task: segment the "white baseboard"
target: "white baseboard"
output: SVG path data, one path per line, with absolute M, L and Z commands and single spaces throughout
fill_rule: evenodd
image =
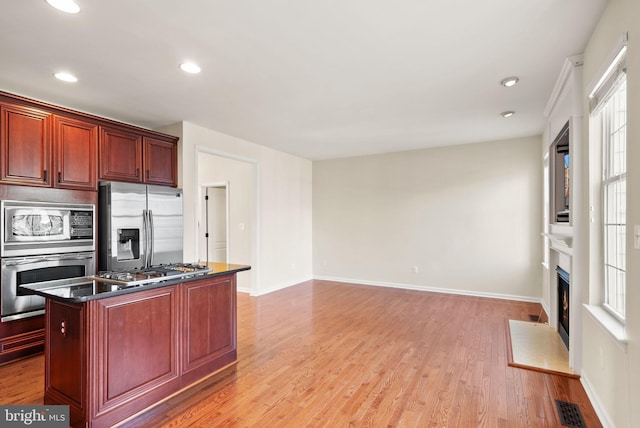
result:
M 550 315 L 550 310 L 548 306 L 544 300 L 545 299 L 540 298 L 539 304 L 540 303 L 547 316 L 547 319 L 549 319 Z
M 476 297 L 481 297 L 528 302 L 543 304 L 543 299 L 534 297 L 504 294 L 498 293 L 481 292 L 458 289 L 442 288 L 438 287 L 418 286 L 409 284 L 381 282 L 346 278 L 340 278 L 319 276 L 315 276 L 314 279 L 356 284 L 376 286 L 396 288 L 411 290 L 424 291 L 451 294 L 462 295 Z
M 591 403 L 604 428 L 615 428 L 615 424 L 614 424 L 599 397 L 595 392 L 590 383 L 587 375 L 583 369 L 580 374 L 580 380 Z
M 319 276 L 312 276 L 276 285 L 265 290 L 256 291 L 251 289 L 246 288 L 238 289 L 239 292 L 248 293 L 254 296 L 259 296 L 267 294 L 305 282 L 313 279 L 355 284 L 394 288 L 450 294 L 462 295 L 474 297 L 481 297 L 508 300 L 525 302 L 540 303 L 548 314 L 549 312 L 542 298 L 498 293 L 479 292 L 459 289 L 419 286 L 408 284 L 371 281 L 348 278 L 343 278 Z

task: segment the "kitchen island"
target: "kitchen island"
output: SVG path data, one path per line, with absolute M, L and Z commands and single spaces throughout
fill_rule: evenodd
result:
M 29 290 L 46 298 L 45 323 L 45 404 L 70 405 L 71 426 L 102 427 L 113 426 L 150 407 L 198 381 L 237 362 L 236 342 L 236 273 L 249 270 L 249 266 L 209 262 L 210 271 L 206 274 L 130 287 L 95 280 L 74 284 L 53 284 L 48 288 Z

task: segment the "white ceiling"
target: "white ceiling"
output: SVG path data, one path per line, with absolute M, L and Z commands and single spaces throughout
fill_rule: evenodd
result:
M 137 0 L 76 0 L 82 11 L 72 16 L 53 9 L 43 0 L 0 0 L 0 90 L 11 92 L 153 129 L 183 120 L 282 151 L 315 160 L 538 135 L 544 130 L 543 112 L 565 58 L 582 52 L 607 0 Z M 187 59 L 197 62 L 204 70 L 198 75 L 187 75 L 177 66 Z M 74 73 L 80 80 L 73 85 L 53 79 L 53 73 L 62 70 Z M 520 75 L 520 84 L 508 89 L 498 85 L 502 77 Z M 517 115 L 505 120 L 498 113 L 514 109 Z

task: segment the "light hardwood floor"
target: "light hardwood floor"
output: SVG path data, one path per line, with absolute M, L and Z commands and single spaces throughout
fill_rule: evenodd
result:
M 483 427 L 560 427 L 554 399 L 578 404 L 588 427 L 595 428 L 601 425 L 578 379 L 511 367 L 507 363 L 506 319 L 528 320 L 541 312 L 538 304 L 348 284 L 315 280 L 256 298 L 240 293 L 238 297 L 238 363 L 123 424 L 128 427 Z M 0 404 L 42 403 L 43 359 L 39 356 L 0 367 Z

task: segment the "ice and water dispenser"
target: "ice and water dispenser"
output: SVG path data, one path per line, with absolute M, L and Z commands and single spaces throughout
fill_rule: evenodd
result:
M 128 229 L 118 229 L 117 259 L 119 261 L 136 260 L 140 258 L 140 229 L 134 228 Z

